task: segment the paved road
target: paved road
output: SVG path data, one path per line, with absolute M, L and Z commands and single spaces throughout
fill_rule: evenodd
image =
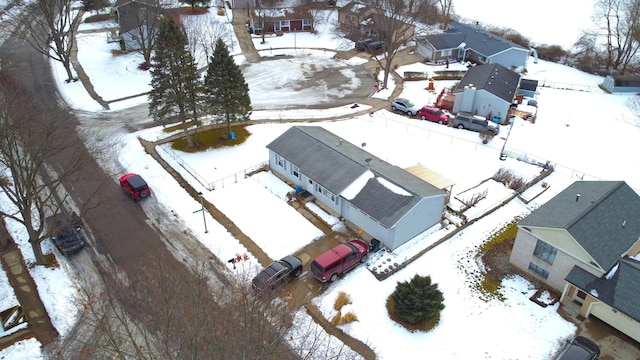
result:
M 156 267 L 157 258 L 163 259 L 165 267 L 179 278 L 189 279 L 191 275 L 185 264 L 177 260 L 168 248 L 169 241 L 153 227 L 142 207 L 125 196 L 111 174 L 105 173 L 95 160 L 91 160 L 84 167 L 80 178 L 70 190 L 74 202 L 92 209 L 83 214 L 85 224 L 90 228 L 89 247 L 71 260 L 80 276 L 86 279 L 85 285 L 90 289 L 100 285 L 90 282 L 102 279 L 130 287 L 132 291 L 143 293 L 148 286 L 150 293 L 154 285 L 140 280 L 138 274 L 144 274 L 147 269 Z M 48 60 L 18 38 L 12 36 L 0 47 L 0 58 L 2 70 L 12 74 L 34 93 L 41 104 L 57 108 L 60 111 L 68 111 L 61 100 L 52 78 Z M 154 306 L 150 301 L 131 301 L 135 297 L 128 296 L 122 303 L 127 305 L 129 312 L 134 318 L 142 321 L 147 309 Z M 76 117 L 71 114 L 60 124 L 70 137 L 78 137 L 76 130 L 79 123 Z M 53 159 L 50 165 L 57 170 L 66 166 L 70 161 L 63 154 Z M 92 271 L 89 267 L 100 270 L 90 274 L 85 273 Z M 84 155 L 89 156 L 87 149 L 83 147 Z M 201 249 L 193 250 L 195 254 L 202 253 Z M 83 144 L 82 140 L 78 138 L 76 143 Z M 181 238 L 189 237 L 182 232 Z M 171 245 L 172 250 L 176 247 Z

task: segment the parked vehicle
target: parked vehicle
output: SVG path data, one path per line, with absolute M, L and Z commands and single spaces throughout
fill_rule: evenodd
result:
M 45 218 L 45 224 L 51 235 L 51 239 L 56 247 L 62 254 L 67 256 L 79 252 L 86 244 L 84 237 L 81 232 L 82 221 L 77 218 L 77 215 L 69 217 L 65 213 L 61 212 Z
M 384 46 L 384 42 L 372 39 L 363 39 L 365 40 L 356 41 L 355 44 L 355 49 L 359 51 L 366 51 L 372 54 L 376 54 L 380 53 Z
M 581 336 L 576 336 L 560 353 L 556 359 L 557 360 L 597 360 L 600 355 L 600 347 L 596 343 L 589 339 L 585 337 Z
M 466 129 L 481 132 L 479 131 L 489 130 L 493 132 L 496 136 L 499 132 L 499 126 L 492 122 L 490 122 L 484 117 L 476 115 L 466 112 L 458 112 L 455 116 L 453 122 L 453 126 L 462 129 Z
M 452 117 L 451 113 L 446 110 L 440 109 L 435 107 L 427 106 L 423 106 L 418 112 L 418 114 L 422 120 L 427 120 L 441 124 L 447 125 L 450 117 Z
M 252 281 L 252 288 L 257 291 L 263 291 L 269 289 L 273 290 L 278 286 L 300 276 L 302 272 L 303 263 L 301 259 L 294 255 L 289 255 L 274 262 L 261 271 Z
M 410 116 L 415 116 L 418 112 L 420 108 L 407 99 L 401 98 L 397 98 L 391 101 L 391 109 L 394 111 L 400 111 Z
M 119 180 L 122 189 L 130 196 L 136 201 L 148 197 L 151 193 L 151 189 L 146 182 L 140 175 L 130 173 L 122 176 Z
M 372 39 L 364 39 L 355 42 L 355 49 L 359 51 L 364 51 L 368 49 L 368 44 L 373 42 L 376 40 Z
M 369 247 L 364 241 L 357 239 L 353 239 L 346 243 L 338 245 L 322 254 L 312 261 L 310 268 L 315 278 L 322 282 L 333 282 L 342 274 L 355 267 L 359 264 L 365 262 L 368 256 L 369 251 Z

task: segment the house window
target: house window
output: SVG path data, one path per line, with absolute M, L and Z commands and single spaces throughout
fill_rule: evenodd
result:
M 586 293 L 580 290 L 578 290 L 577 297 L 583 300 L 587 299 L 586 298 L 587 293 L 586 295 Z
M 530 263 L 529 266 L 529 270 L 530 270 L 537 274 L 541 276 L 545 279 L 547 279 L 549 275 L 549 272 L 533 263 Z
M 302 20 L 303 26 L 310 26 L 311 24 L 311 23 L 310 19 L 304 19 Z
M 554 247 L 541 240 L 538 240 L 534 251 L 534 255 L 540 259 L 552 265 L 553 265 L 557 253 L 557 249 Z
M 263 23 L 259 21 L 255 21 L 257 22 L 254 22 L 254 29 L 259 30 L 263 28 Z
M 290 27 L 290 20 L 281 20 L 280 23 L 281 27 Z
M 447 50 L 442 50 L 440 53 L 442 58 L 443 57 L 450 57 L 452 54 L 452 50 L 450 49 L 445 49 Z
M 318 193 L 320 193 L 324 195 L 326 197 L 331 200 L 331 202 L 335 203 L 336 199 L 336 197 L 333 193 L 322 186 L 318 184 L 316 189 Z
M 300 178 L 299 173 L 299 168 L 296 166 L 292 166 L 292 173 L 296 178 Z
M 277 164 L 281 167 L 286 170 L 286 163 L 284 159 L 279 155 L 276 156 L 277 160 Z

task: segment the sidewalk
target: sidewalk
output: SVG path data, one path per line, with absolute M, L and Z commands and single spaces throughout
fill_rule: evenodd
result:
M 213 218 L 221 224 L 253 254 L 261 264 L 268 264 L 273 261 L 266 253 L 245 234 L 227 217 L 211 203 L 204 201 L 203 205 Z M 326 332 L 338 338 L 347 346 L 357 352 L 366 359 L 375 359 L 375 352 L 366 344 L 335 328 L 324 318 L 319 310 L 308 301 L 305 305 L 307 311 Z M 260 61 L 260 56 L 245 25 L 246 15 L 242 9 L 234 9 L 233 14 L 233 25 L 235 33 L 245 58 L 250 62 Z M 202 201 L 197 191 L 157 153 L 156 146 L 183 137 L 182 133 L 154 142 L 139 139 L 146 152 L 150 155 L 173 176 L 180 185 L 197 201 Z M 90 80 L 86 75 L 75 57 L 76 52 L 74 52 L 72 61 L 80 79 L 91 96 L 106 109 L 110 107 L 94 90 Z M 389 107 L 389 100 L 369 97 L 363 99 L 357 103 L 371 107 L 348 116 L 350 117 L 368 114 Z M 394 64 L 403 65 L 420 61 L 419 57 L 409 54 L 410 49 L 404 49 L 398 53 L 394 59 Z M 395 83 L 395 87 L 390 98 L 392 99 L 399 96 L 403 89 L 403 79 L 393 70 L 390 75 Z M 375 60 L 371 59 L 364 65 L 373 75 L 382 66 Z M 348 59 L 362 54 L 354 51 L 337 52 L 337 57 Z M 323 120 L 339 120 L 345 116 L 334 116 Z M 298 207 L 298 211 L 304 211 L 305 207 Z M 262 121 L 250 121 L 251 125 Z
M 37 286 L 29 273 L 21 253 L 11 238 L 8 243 L 1 251 L 0 256 L 0 263 L 5 271 L 19 303 L 25 311 L 28 321 L 28 326 L 9 335 L 0 338 L 0 350 L 12 345 L 18 341 L 34 337 L 43 345 L 49 344 L 58 337 L 58 333 L 52 324 L 48 314 L 39 296 Z M 1 236 L 10 236 L 5 227 L 4 221 L 0 220 L 0 228 Z

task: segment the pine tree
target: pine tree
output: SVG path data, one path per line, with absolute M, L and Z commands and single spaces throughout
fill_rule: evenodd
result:
M 437 284 L 432 284 L 430 276 L 422 277 L 424 276 L 415 275 L 410 282 L 398 282 L 396 289 L 392 295 L 393 305 L 393 310 L 399 317 L 412 324 L 416 324 L 420 322 L 427 322 L 433 320 L 445 306 L 443 294 L 439 290 Z
M 168 117 L 177 114 L 178 119 L 181 123 L 186 136 L 188 145 L 191 149 L 194 145 L 188 130 L 187 121 L 188 113 L 191 113 L 196 122 L 198 109 L 202 106 L 204 89 L 198 74 L 195 62 L 186 45 L 186 39 L 180 28 L 173 19 L 161 19 L 156 41 L 156 51 L 152 59 L 151 84 L 152 89 L 149 95 L 149 113 L 156 120 L 164 121 Z
M 215 49 L 209 61 L 208 68 L 204 81 L 204 86 L 208 95 L 206 101 L 209 113 L 224 119 L 227 125 L 228 136 L 231 137 L 231 122 L 245 121 L 248 120 L 252 110 L 249 94 L 249 89 L 241 69 L 230 55 L 227 47 L 221 38 L 217 38 Z

